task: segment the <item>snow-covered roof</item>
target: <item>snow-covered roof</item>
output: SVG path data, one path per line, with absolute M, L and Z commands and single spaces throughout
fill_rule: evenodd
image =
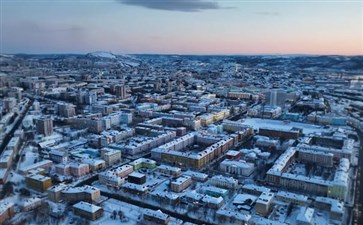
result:
M 82 201 L 78 203 L 74 205 L 73 204 L 73 208 L 74 208 L 84 211 L 92 213 L 94 213 L 102 209 L 101 207 L 85 202 Z

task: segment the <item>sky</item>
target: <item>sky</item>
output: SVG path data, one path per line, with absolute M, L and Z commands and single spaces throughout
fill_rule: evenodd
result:
M 97 51 L 108 51 L 118 54 L 150 53 L 154 54 L 288 54 L 363 55 L 363 0 L 223 0 L 0 0 L 0 53 L 85 53 Z

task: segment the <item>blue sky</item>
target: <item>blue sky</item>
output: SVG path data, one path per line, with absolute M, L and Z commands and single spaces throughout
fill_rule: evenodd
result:
M 211 0 L 53 0 L 1 0 L 1 53 L 84 53 L 102 50 L 117 53 L 166 53 L 189 54 L 293 54 L 297 53 L 316 54 L 338 54 L 363 55 L 363 1 L 358 0 L 354 1 L 301 1 L 293 0 L 287 1 Z

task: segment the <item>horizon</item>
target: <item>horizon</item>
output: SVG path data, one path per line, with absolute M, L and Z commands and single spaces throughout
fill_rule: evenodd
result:
M 332 55 L 358 56 L 363 55 L 363 2 L 359 0 L 340 1 L 260 0 L 255 1 L 245 0 L 233 1 L 211 0 L 159 0 L 155 1 L 139 0 L 108 0 L 104 1 L 88 0 L 31 0 L 27 1 L 19 0 L 1 0 L 1 54 L 86 54 L 98 50 L 120 54 L 213 55 Z
M 116 56 L 129 55 L 151 55 L 174 56 L 278 56 L 283 56 L 310 57 L 315 57 L 324 56 L 328 57 L 331 56 L 354 57 L 363 57 L 363 54 L 361 55 L 336 54 L 318 54 L 296 53 L 271 53 L 249 54 L 250 53 L 232 54 L 224 53 L 208 54 L 199 53 L 193 54 L 171 53 L 119 53 L 108 51 L 103 51 L 99 50 L 101 51 L 95 51 L 83 53 L 72 52 L 48 53 L 20 53 L 22 52 L 16 53 L 0 53 L 0 55 L 81 55 L 85 55 L 95 53 L 109 53 Z

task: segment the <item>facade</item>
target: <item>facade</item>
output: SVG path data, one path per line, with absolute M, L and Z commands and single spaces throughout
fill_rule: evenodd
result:
M 20 173 L 26 175 L 30 172 L 29 171 L 39 168 L 41 168 L 47 170 L 53 165 L 53 162 L 50 160 L 46 160 L 48 159 L 41 161 L 36 163 L 20 169 Z
M 105 171 L 98 174 L 99 180 L 100 183 L 109 186 L 118 187 L 124 183 L 125 183 L 125 178 L 119 177 L 116 172 L 110 171 Z
M 35 209 L 41 206 L 43 201 L 42 199 L 35 197 L 31 198 L 29 198 L 24 200 L 21 205 L 22 206 L 22 210 L 25 211 L 30 211 Z
M 253 163 L 249 163 L 245 161 L 241 160 L 239 161 L 230 160 L 226 159 L 220 163 L 220 169 L 225 172 L 232 174 L 240 175 L 245 176 L 250 176 L 253 172 L 255 168 L 254 164 Z
M 117 150 L 109 149 L 102 149 L 101 152 L 101 156 L 108 166 L 114 165 L 116 163 L 121 161 L 121 151 Z
M 135 172 L 130 173 L 127 178 L 128 182 L 134 183 L 137 184 L 144 184 L 146 181 L 146 175 L 144 174 L 139 173 L 134 171 Z
M 216 175 L 218 176 L 213 176 L 209 181 L 212 185 L 223 188 L 233 189 L 237 188 L 238 184 L 238 180 L 237 180 L 232 177 L 227 177 L 220 175 Z
M 341 159 L 340 162 L 339 167 L 335 173 L 332 181 L 314 177 L 308 177 L 306 176 L 288 173 L 286 171 L 288 167 L 296 158 L 297 154 L 297 150 L 294 148 L 290 148 L 282 154 L 280 156 L 275 162 L 275 163 L 267 172 L 266 180 L 270 183 L 278 186 L 282 186 L 292 190 L 301 191 L 324 196 L 332 197 L 340 199 L 345 199 L 347 193 L 348 187 L 348 180 L 349 160 L 345 158 Z
M 8 219 L 12 218 L 15 214 L 14 207 L 14 203 L 6 201 L 2 200 L 4 201 L 0 201 L 0 224 L 4 224 Z
M 182 173 L 181 169 L 177 167 L 174 167 L 165 165 L 161 165 L 156 168 L 156 172 L 157 172 L 167 175 L 175 177 L 179 177 Z
M 195 133 L 190 133 L 164 145 L 157 148 L 153 149 L 151 153 L 153 159 L 163 162 L 184 167 L 190 168 L 194 168 L 198 169 L 203 167 L 214 159 L 221 155 L 225 152 L 233 145 L 234 139 L 232 138 L 228 138 L 221 140 L 219 140 L 211 136 L 203 135 L 199 135 Z M 182 152 L 181 150 L 190 145 L 195 143 L 202 143 L 211 145 L 202 151 L 196 153 L 194 152 Z
M 171 182 L 171 190 L 174 192 L 180 192 L 184 190 L 192 184 L 192 180 L 191 177 L 187 176 L 183 176 L 176 179 L 176 180 Z
M 85 185 L 87 186 L 77 187 L 68 187 L 62 190 L 61 195 L 62 199 L 67 202 L 73 202 L 84 201 L 92 203 L 94 202 L 98 202 L 100 198 L 100 190 L 97 188 L 91 186 Z
M 49 153 L 49 159 L 53 161 L 53 162 L 60 163 L 64 163 L 68 161 L 68 153 L 64 151 L 55 150 L 51 150 Z
M 274 194 L 270 192 L 263 192 L 259 197 L 256 202 L 255 208 L 257 213 L 263 216 L 267 216 L 270 212 L 272 208 L 274 198 Z
M 138 159 L 128 164 L 131 165 L 133 168 L 133 170 L 137 170 L 141 168 L 145 168 L 152 169 L 156 167 L 156 161 L 149 159 L 143 158 L 139 158 L 141 159 Z
M 124 99 L 127 98 L 127 89 L 128 87 L 124 85 L 116 85 L 115 88 L 115 93 L 116 97 L 120 99 Z
M 298 139 L 300 135 L 300 131 L 298 130 L 280 130 L 268 128 L 260 128 L 259 131 L 259 135 L 266 136 L 274 138 L 291 139 Z
M 38 174 L 30 174 L 32 175 L 28 175 L 25 180 L 27 187 L 40 192 L 45 192 L 48 188 L 52 186 L 52 182 L 50 177 L 48 177 Z
M 43 119 L 38 119 L 36 125 L 37 132 L 44 135 L 44 136 L 48 136 L 52 135 L 53 131 L 53 120 L 50 118 L 41 118 Z
M 143 220 L 150 222 L 145 224 L 152 224 L 165 225 L 169 223 L 170 221 L 170 216 L 166 214 L 159 210 L 155 211 L 155 210 L 146 209 L 144 212 L 143 216 Z
M 102 208 L 92 204 L 85 202 L 82 201 L 72 206 L 73 210 L 73 211 L 75 214 L 85 218 L 93 221 L 99 219 L 103 214 L 103 210 Z

